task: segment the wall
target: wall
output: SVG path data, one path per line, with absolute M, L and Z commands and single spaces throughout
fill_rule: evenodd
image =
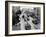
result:
M 5 0 L 0 0 L 0 37 L 5 37 L 4 35 L 5 35 Z M 40 34 L 40 35 L 24 35 L 24 36 L 11 36 L 11 37 L 46 37 L 46 32 L 45 32 L 45 34 Z M 21 1 L 30 1 L 30 2 L 44 2 L 45 3 L 45 6 L 46 6 L 46 0 L 21 0 Z M 45 23 L 45 28 L 46 28 L 46 23 Z M 45 19 L 46 19 L 46 15 L 45 15 Z M 45 7 L 46 10 L 46 7 Z M 12 0 L 13 1 L 13 0 Z M 15 1 L 15 0 L 14 1 Z M 18 0 L 17 1 L 18 1 Z M 19 1 L 20 1 L 20 0 Z M 46 13 L 45 13 L 46 14 Z M 46 21 L 46 20 L 45 20 Z M 46 30 L 45 30 L 46 31 Z M 9 36 L 8 37 L 9 37 Z

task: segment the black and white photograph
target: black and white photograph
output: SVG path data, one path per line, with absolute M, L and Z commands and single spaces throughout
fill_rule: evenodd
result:
M 6 8 L 5 11 L 6 21 L 5 22 L 6 26 L 5 24 L 6 30 L 6 35 L 26 35 L 30 34 L 28 35 L 33 34 L 31 35 L 36 34 L 44 34 L 45 30 L 44 26 L 45 28 L 45 24 L 44 21 L 45 23 L 44 17 L 45 19 L 44 15 L 45 11 L 44 13 L 45 9 L 43 8 L 45 8 L 44 4 L 45 5 L 44 3 L 32 2 L 18 2 L 20 1 L 16 2 L 18 1 L 14 2 L 15 1 L 11 2 L 12 1 L 8 2 L 7 0 L 5 7 Z
M 12 9 L 12 30 L 30 30 L 37 29 L 35 30 L 40 29 L 40 10 L 41 12 L 40 7 L 33 7 L 35 8 L 31 7 L 31 8 L 27 6 L 22 7 L 20 6 L 13 6 Z

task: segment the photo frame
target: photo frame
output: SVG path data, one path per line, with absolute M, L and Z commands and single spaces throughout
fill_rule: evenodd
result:
M 26 2 L 22 1 L 24 2 L 20 1 L 5 1 L 5 36 L 12 36 L 25 35 L 30 35 L 41 34 L 45 34 L 45 3 L 37 2 Z

